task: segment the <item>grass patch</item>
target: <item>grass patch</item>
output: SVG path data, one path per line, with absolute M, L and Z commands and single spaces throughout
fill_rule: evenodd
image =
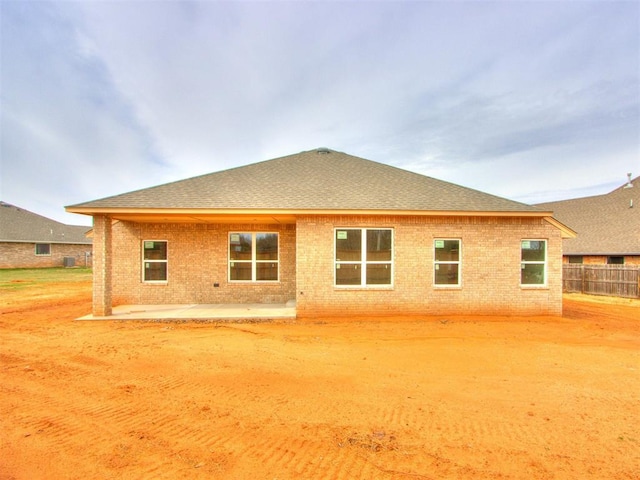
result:
M 79 282 L 90 281 L 92 278 L 92 269 L 80 267 L 78 268 L 67 268 L 57 267 L 55 268 L 17 269 L 0 269 L 0 290 L 11 291 L 19 290 L 39 285 L 45 285 L 49 283 L 68 282 Z

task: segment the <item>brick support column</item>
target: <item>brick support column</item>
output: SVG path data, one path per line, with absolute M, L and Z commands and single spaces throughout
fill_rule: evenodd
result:
M 93 237 L 93 316 L 108 316 L 112 314 L 112 225 L 111 218 L 107 215 L 95 215 L 93 218 L 94 222 Z

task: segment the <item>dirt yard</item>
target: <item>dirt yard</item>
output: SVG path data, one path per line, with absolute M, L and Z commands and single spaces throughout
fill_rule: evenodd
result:
M 73 319 L 90 312 L 90 282 L 51 283 L 44 289 L 0 290 L 0 480 L 13 479 L 441 479 L 640 479 L 640 301 L 592 299 L 567 295 L 564 318 L 435 317 L 245 324 L 77 322 Z

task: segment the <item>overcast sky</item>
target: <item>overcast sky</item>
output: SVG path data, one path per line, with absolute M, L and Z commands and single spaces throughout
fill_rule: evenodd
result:
M 48 2 L 0 0 L 1 36 L 0 200 L 66 223 L 90 225 L 89 217 L 64 213 L 64 206 L 320 147 L 327 147 L 523 202 L 534 203 L 605 193 L 626 182 L 626 173 L 640 174 L 640 1 L 623 1 L 280 2 L 74 1 Z

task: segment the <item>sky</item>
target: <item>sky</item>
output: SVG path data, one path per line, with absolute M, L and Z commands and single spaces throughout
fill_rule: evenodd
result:
M 0 200 L 65 223 L 91 225 L 91 217 L 65 213 L 65 206 L 322 147 L 326 147 L 525 203 L 537 203 L 607 193 L 640 173 L 640 2 L 634 1 L 174 1 L 60 1 L 0 0 Z

